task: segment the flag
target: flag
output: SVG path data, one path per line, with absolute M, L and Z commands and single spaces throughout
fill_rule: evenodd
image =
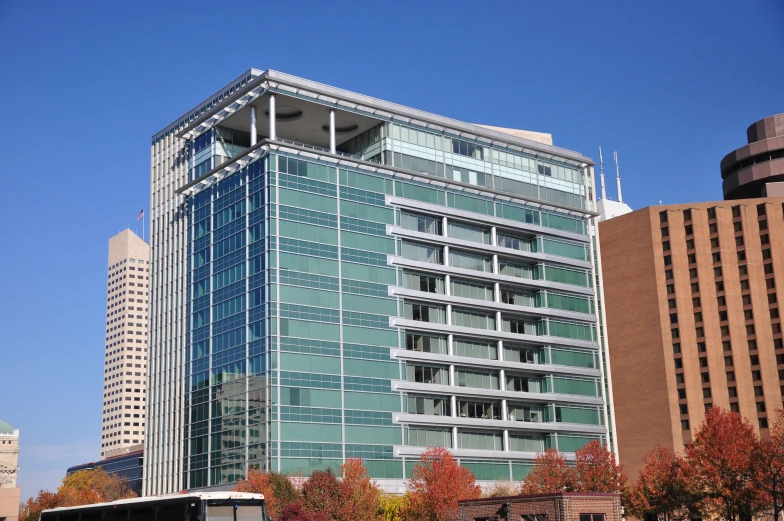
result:
M 143 207 L 137 217 L 137 221 L 139 221 L 143 219 L 144 215 L 144 210 Z

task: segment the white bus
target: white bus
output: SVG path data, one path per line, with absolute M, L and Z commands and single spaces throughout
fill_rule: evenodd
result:
M 135 498 L 73 507 L 62 507 L 42 511 L 40 521 L 270 521 L 267 516 L 263 495 L 237 492 L 211 492 L 209 493 L 186 493 Z

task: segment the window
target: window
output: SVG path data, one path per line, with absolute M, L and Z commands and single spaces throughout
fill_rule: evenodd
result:
M 718 316 L 719 314 L 719 320 L 722 321 L 726 321 L 728 320 L 728 316 L 727 311 L 719 311 Z
M 767 289 L 771 289 L 775 288 L 775 281 L 773 278 L 770 278 L 766 279 L 766 287 Z M 742 289 L 748 289 L 748 287 L 747 288 L 743 288 L 742 286 Z M 748 285 L 748 283 L 747 282 L 747 287 Z
M 686 225 L 685 228 L 685 233 L 688 237 L 688 235 L 693 235 L 693 229 L 692 225 Z M 692 243 L 692 248 L 693 246 L 693 241 Z
M 770 242 L 768 233 L 760 236 L 761 243 L 762 245 L 766 245 Z
M 712 208 L 708 208 L 707 211 L 708 219 L 715 219 L 716 217 L 716 208 L 714 207 L 710 207 Z
M 727 381 L 730 382 L 734 382 L 735 380 L 735 376 L 734 371 L 728 371 L 726 374 Z
M 666 286 L 667 290 L 667 294 L 671 294 L 670 295 L 675 293 L 674 285 L 673 284 L 669 284 Z
M 758 419 L 759 423 L 759 428 L 764 429 L 768 428 L 768 422 L 767 418 L 763 417 Z M 760 402 L 759 404 L 758 402 L 758 406 L 761 404 L 764 410 L 764 402 Z
M 729 356 L 725 356 L 724 359 L 725 367 L 732 367 L 733 365 L 733 359 L 731 355 Z
M 661 232 L 663 237 L 668 237 L 669 235 L 668 227 L 666 226 L 665 226 L 661 228 Z
M 722 269 L 719 265 L 718 267 L 714 267 L 714 276 L 716 277 L 720 277 L 723 275 L 722 270 Z
M 678 322 L 677 314 L 674 313 L 669 315 L 671 325 L 672 324 L 677 324 Z
M 664 252 L 665 251 L 669 251 L 670 249 L 670 242 L 668 241 L 664 241 L 662 244 Z
M 686 390 L 684 389 L 678 389 L 678 398 L 681 399 L 686 399 Z
M 748 272 L 747 267 L 747 265 L 739 265 L 738 267 L 740 276 L 746 276 Z
M 728 393 L 730 398 L 737 398 L 737 388 L 735 387 L 728 387 Z
M 682 369 L 683 367 L 681 358 L 676 358 L 674 361 L 675 368 L 678 369 Z
M 747 320 L 753 320 L 753 310 L 749 309 L 750 310 L 744 310 L 744 319 Z
M 676 376 L 676 383 L 679 385 L 684 384 L 684 376 L 682 373 L 678 373 L 674 376 Z
M 708 363 L 707 358 L 703 357 L 700 357 L 699 360 L 699 364 L 700 368 L 706 368 L 708 367 Z
M 690 268 L 689 271 L 689 277 L 692 278 L 697 278 L 698 274 L 697 269 L 695 268 Z
M 738 261 L 741 262 L 745 261 L 746 259 L 745 251 L 738 251 L 737 254 Z
M 691 292 L 694 293 L 698 293 L 699 291 L 699 283 L 695 283 L 697 282 L 691 284 Z
M 726 305 L 726 299 L 724 296 L 721 296 L 717 297 L 717 303 L 719 307 L 727 306 Z
M 764 273 L 767 274 L 772 274 L 773 272 L 773 265 L 769 263 L 764 265 Z
M 701 379 L 702 383 L 709 383 L 710 381 L 709 373 L 705 372 L 706 373 L 701 373 Z
M 742 230 L 742 223 L 739 221 L 734 223 L 733 228 L 735 232 L 741 232 Z
M 710 242 L 711 248 L 718 248 L 719 246 L 719 239 L 716 237 L 712 238 L 711 237 Z
M 400 217 L 400 224 L 403 228 L 423 233 L 441 235 L 442 231 L 442 222 L 441 218 L 422 215 L 405 212 L 401 212 Z
M 717 233 L 717 226 L 715 223 L 711 223 L 709 226 L 709 233 L 712 234 Z
M 691 264 L 695 264 L 696 262 L 696 254 L 689 254 L 688 257 L 688 263 Z
M 724 336 L 729 336 L 729 327 L 727 326 L 721 326 L 720 329 L 721 335 Z
M 710 388 L 703 388 L 703 395 L 704 399 L 711 399 L 712 397 Z
M 665 266 L 669 266 L 672 264 L 671 257 L 672 256 L 666 255 L 668 256 L 664 256 L 664 262 Z
M 668 302 L 668 308 L 671 309 L 675 309 L 676 307 L 676 303 L 675 299 L 669 299 Z
M 691 221 L 692 219 L 692 213 L 690 209 L 686 209 L 688 210 L 684 210 L 683 214 L 684 216 L 684 221 Z M 687 233 L 688 235 L 688 230 Z
M 750 355 L 750 365 L 754 366 L 759 365 L 759 356 L 755 354 L 756 355 Z
M 744 246 L 744 240 L 743 236 L 739 236 L 735 238 L 735 240 L 736 246 L 739 247 Z
M 659 215 L 660 215 L 660 222 L 663 223 L 667 222 L 668 220 L 667 212 L 666 211 L 662 211 Z
M 768 247 L 768 249 L 763 249 L 762 252 L 762 258 L 766 260 L 771 258 L 771 251 Z
M 757 215 L 760 216 L 766 215 L 766 207 L 765 203 L 762 203 L 757 205 Z
M 444 278 L 417 273 L 405 272 L 404 275 L 404 288 L 426 292 L 444 294 Z
M 761 231 L 769 229 L 768 228 L 767 220 L 765 219 L 759 221 L 759 228 Z
M 681 353 L 681 347 L 679 343 L 675 343 L 674 345 L 673 343 L 673 350 L 674 354 L 678 354 Z
M 685 420 L 681 420 L 681 424 L 682 430 L 689 430 L 689 420 L 687 419 Z
M 724 286 L 723 281 L 719 281 L 715 283 L 716 289 L 717 292 L 721 292 L 724 291 Z
M 665 270 L 665 276 L 666 280 L 672 280 L 673 278 L 673 274 L 672 270 Z
M 761 371 L 757 370 L 753 370 L 755 371 L 752 371 L 752 377 L 753 381 L 761 381 Z M 755 394 L 758 388 L 759 389 L 761 394 L 763 388 L 759 387 L 755 387 Z
M 735 217 L 740 217 L 740 207 L 738 206 L 733 206 L 732 209 L 732 217 L 737 218 Z
M 739 413 L 739 406 L 738 402 L 734 402 L 730 403 L 730 410 L 737 413 L 738 411 Z
M 721 262 L 721 256 L 720 252 L 716 252 L 712 254 L 712 259 L 714 263 L 718 263 Z
M 771 305 L 772 304 L 777 302 L 777 298 L 775 293 L 772 293 L 768 294 L 768 301 Z

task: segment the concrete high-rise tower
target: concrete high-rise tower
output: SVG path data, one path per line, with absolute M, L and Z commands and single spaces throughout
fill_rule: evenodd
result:
M 146 403 L 150 268 L 150 249 L 148 243 L 127 228 L 109 240 L 107 297 L 106 312 L 106 331 L 102 427 L 101 457 L 112 455 L 132 447 L 135 451 L 143 442 L 147 412 Z

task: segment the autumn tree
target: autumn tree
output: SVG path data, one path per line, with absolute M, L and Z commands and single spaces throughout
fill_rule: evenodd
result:
M 482 492 L 482 498 L 491 498 L 513 496 L 518 494 L 517 486 L 514 483 L 506 481 L 499 481 L 492 484 L 492 486 Z
M 419 462 L 414 466 L 411 477 L 407 483 L 410 493 L 410 499 L 406 517 L 414 521 L 451 521 L 457 519 L 458 509 L 457 500 L 480 498 L 481 488 L 476 484 L 474 475 L 466 468 L 459 465 L 449 450 L 441 447 L 430 447 L 421 454 Z
M 325 512 L 311 512 L 305 508 L 303 500 L 299 500 L 288 503 L 282 507 L 279 520 L 282 521 L 331 521 Z M 278 521 L 278 519 L 273 518 L 273 521 Z
M 343 519 L 343 506 L 346 500 L 343 488 L 340 482 L 331 469 L 324 471 L 314 471 L 311 476 L 303 485 L 302 492 L 304 508 L 312 513 L 323 512 L 331 519 L 338 521 Z
M 57 493 L 60 498 L 60 506 L 74 506 L 113 501 L 123 499 L 137 497 L 136 493 L 131 490 L 127 483 L 115 474 L 107 474 L 101 467 L 93 469 L 81 470 L 65 476 L 58 488 Z
M 19 521 L 39 521 L 41 512 L 44 510 L 55 508 L 61 506 L 61 499 L 57 493 L 44 490 L 40 490 L 35 498 L 28 498 L 27 502 L 20 507 Z
M 554 449 L 548 449 L 543 453 L 541 453 L 536 456 L 532 470 L 526 477 L 520 489 L 520 493 L 525 495 L 551 493 L 561 492 L 571 490 L 576 479 L 575 470 L 566 463 L 565 456 Z
M 292 481 L 292 479 L 297 479 L 297 477 L 290 477 L 278 472 L 268 471 L 269 480 L 273 490 L 273 494 L 277 500 L 279 505 L 279 509 L 286 505 L 301 500 L 301 493 Z
M 702 498 L 701 508 L 708 517 L 719 517 L 728 521 L 748 521 L 765 507 L 764 499 L 755 485 L 756 479 L 755 456 L 759 449 L 759 440 L 753 427 L 748 420 L 735 413 L 712 406 L 706 414 L 704 422 L 697 431 L 692 442 L 686 449 L 686 482 L 691 491 Z
M 357 520 L 370 521 L 378 518 L 380 492 L 378 488 L 371 480 L 368 473 L 361 460 L 357 458 L 349 458 L 342 466 L 343 478 L 341 482 L 344 504 L 342 513 L 342 521 L 350 521 Z
M 389 494 L 381 494 L 379 498 L 379 506 L 378 513 L 381 521 L 404 521 L 410 499 L 410 494 L 407 493 L 403 495 Z
M 627 479 L 623 473 L 621 466 L 617 463 L 614 455 L 599 441 L 595 439 L 575 452 L 575 461 L 574 480 L 572 484 L 572 489 L 577 492 L 608 493 L 619 493 L 624 489 Z
M 779 409 L 770 427 L 769 436 L 760 440 L 754 458 L 754 464 L 757 469 L 755 487 L 768 505 L 769 514 L 775 519 L 780 519 L 784 506 L 784 455 L 784 411 Z
M 671 451 L 657 445 L 645 458 L 643 468 L 640 472 L 637 482 L 627 490 L 624 496 L 624 504 L 627 511 L 631 516 L 640 519 L 645 519 L 653 516 L 664 521 L 680 521 L 688 519 L 696 519 L 701 517 L 697 511 L 695 498 L 688 490 L 684 475 L 684 460 Z
M 282 505 L 279 500 L 274 487 L 271 481 L 269 473 L 265 473 L 256 468 L 253 468 L 248 471 L 246 478 L 238 480 L 234 488 L 235 491 L 262 494 L 264 495 L 267 512 L 275 519 L 279 519 Z

